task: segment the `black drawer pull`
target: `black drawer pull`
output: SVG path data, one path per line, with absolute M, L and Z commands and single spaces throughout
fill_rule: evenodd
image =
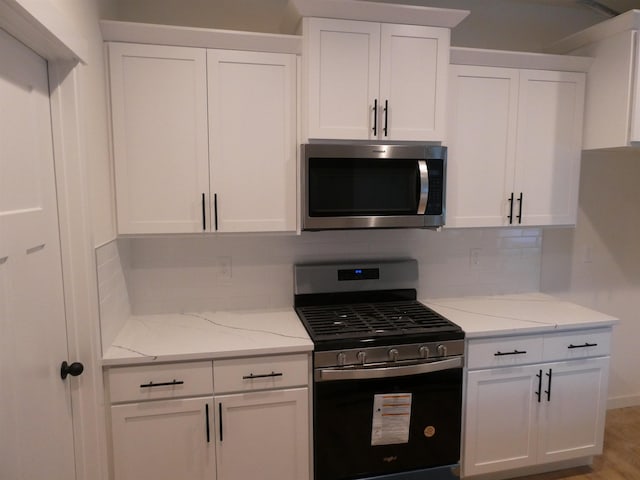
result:
M 568 347 L 568 349 L 582 348 L 593 347 L 597 346 L 599 344 L 595 343 L 589 343 L 587 342 L 581 345 L 576 345 L 570 344 Z
M 279 372 L 278 373 L 273 371 L 269 374 L 261 374 L 255 375 L 251 373 L 247 376 L 242 376 L 243 380 L 247 380 L 261 378 L 279 377 L 283 376 L 283 373 Z
M 499 351 L 494 354 L 494 356 L 499 356 L 518 355 L 525 354 L 528 352 L 526 351 L 520 351 L 516 349 L 517 350 L 515 350 L 511 352 L 501 352 Z
M 178 381 L 174 379 L 173 381 L 169 382 L 158 383 L 154 383 L 151 381 L 147 384 L 142 384 L 141 383 L 140 388 L 149 388 L 156 387 L 169 386 L 180 385 L 184 384 L 184 381 Z

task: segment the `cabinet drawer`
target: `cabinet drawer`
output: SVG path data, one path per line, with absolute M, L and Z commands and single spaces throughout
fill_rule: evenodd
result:
M 214 390 L 216 394 L 224 393 L 298 386 L 307 386 L 309 382 L 309 368 L 308 357 L 305 353 L 298 355 L 288 355 L 264 357 L 254 357 L 214 361 Z
M 469 342 L 467 363 L 469 369 L 488 368 L 518 365 L 538 362 L 542 360 L 543 344 L 543 335 L 535 336 L 517 336 L 498 338 L 471 340 Z
M 606 328 L 604 329 L 596 329 L 548 334 L 544 336 L 544 347 L 543 360 L 548 361 L 563 360 L 601 356 L 605 356 L 610 354 L 610 345 L 611 329 Z
M 149 400 L 213 394 L 212 362 L 197 362 L 110 368 L 108 372 L 108 376 L 112 403 L 131 401 Z

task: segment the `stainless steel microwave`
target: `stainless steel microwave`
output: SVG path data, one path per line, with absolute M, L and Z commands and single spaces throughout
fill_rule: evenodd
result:
M 302 149 L 302 222 L 304 230 L 387 228 L 437 228 L 445 224 L 446 147 L 435 145 L 395 145 L 303 144 Z

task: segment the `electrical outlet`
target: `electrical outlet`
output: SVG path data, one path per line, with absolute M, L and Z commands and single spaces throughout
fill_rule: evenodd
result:
M 218 278 L 221 280 L 231 280 L 232 276 L 232 261 L 231 257 L 227 256 L 218 257 Z
M 469 251 L 469 263 L 471 268 L 475 268 L 480 266 L 480 258 L 481 248 L 471 248 Z

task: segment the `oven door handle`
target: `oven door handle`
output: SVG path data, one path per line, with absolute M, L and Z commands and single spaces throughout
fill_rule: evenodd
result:
M 419 182 L 420 194 L 418 203 L 417 214 L 420 215 L 424 215 L 426 212 L 428 202 L 429 186 L 429 173 L 427 164 L 427 160 L 418 160 L 418 167 L 420 183 Z
M 459 356 L 454 358 L 439 361 L 392 367 L 370 368 L 333 368 L 321 369 L 316 372 L 316 381 L 348 380 L 371 379 L 405 376 L 436 372 L 451 369 L 463 367 L 463 357 Z

